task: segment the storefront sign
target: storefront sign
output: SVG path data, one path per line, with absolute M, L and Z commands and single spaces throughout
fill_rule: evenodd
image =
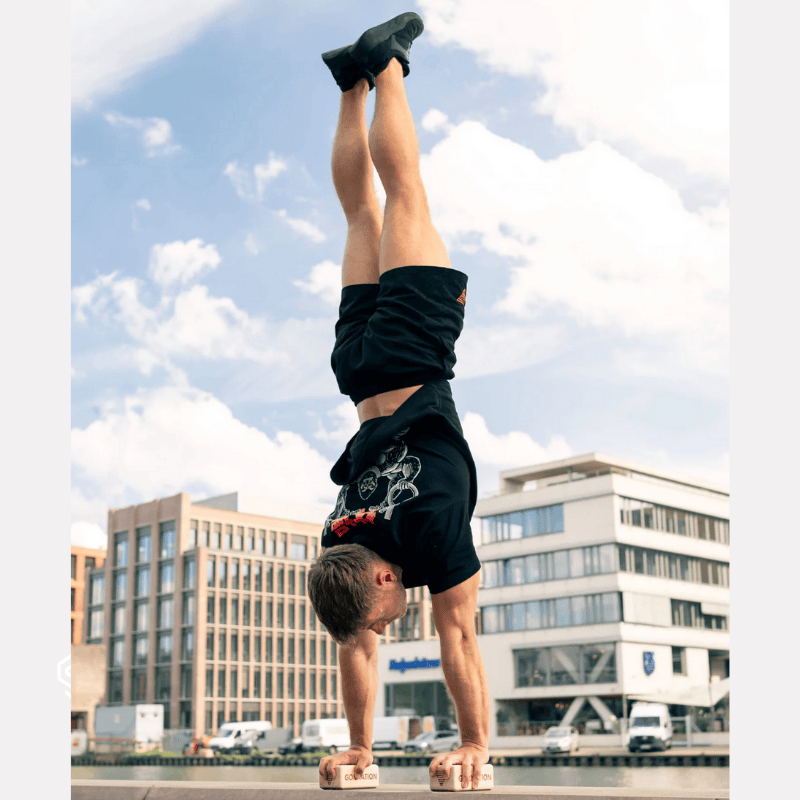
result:
M 441 666 L 441 659 L 424 659 L 416 658 L 412 661 L 406 661 L 404 658 L 399 661 L 392 659 L 389 663 L 389 669 L 398 671 L 402 674 L 409 669 L 437 668 Z

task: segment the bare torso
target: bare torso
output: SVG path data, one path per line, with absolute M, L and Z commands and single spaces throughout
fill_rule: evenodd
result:
M 356 407 L 360 425 L 370 419 L 391 415 L 412 395 L 423 385 L 418 385 L 377 394 L 358 403 Z

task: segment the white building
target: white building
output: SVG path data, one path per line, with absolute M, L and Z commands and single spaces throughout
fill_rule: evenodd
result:
M 691 713 L 702 730 L 726 730 L 729 677 L 729 494 L 726 487 L 595 453 L 501 473 L 500 494 L 478 501 L 475 516 L 480 519 L 483 577 L 479 600 L 480 644 L 487 670 L 492 710 L 491 747 L 531 747 L 549 724 L 574 724 L 585 734 L 619 735 L 633 699 L 657 700 L 669 704 L 674 716 Z M 406 708 L 442 716 L 453 713 L 444 689 L 437 639 L 430 637 L 421 641 L 403 641 L 379 647 L 378 714 Z

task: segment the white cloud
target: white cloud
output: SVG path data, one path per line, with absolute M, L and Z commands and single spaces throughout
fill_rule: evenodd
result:
M 71 162 L 72 166 L 80 167 L 85 165 L 89 161 L 84 157 L 78 157 L 74 155 L 71 158 Z
M 453 126 L 449 123 L 449 119 L 447 115 L 438 109 L 432 108 L 424 115 L 421 121 L 422 128 L 430 132 L 435 132 L 440 130 L 449 131 Z
M 201 239 L 196 238 L 187 242 L 177 241 L 166 244 L 157 244 L 152 247 L 149 261 L 148 274 L 158 283 L 165 287 L 173 283 L 186 283 L 205 271 L 211 271 L 219 265 L 221 258 L 214 244 L 205 245 Z
M 624 336 L 637 345 L 666 342 L 686 367 L 721 374 L 727 370 L 728 206 L 691 213 L 684 208 L 676 191 L 599 141 L 582 150 L 545 163 L 530 149 L 493 134 L 476 121 L 459 124 L 422 159 L 422 169 L 433 216 L 440 232 L 451 248 L 473 253 L 477 246 L 501 258 L 510 271 L 509 288 L 495 310 L 527 321 L 545 311 L 564 314 L 580 324 Z
M 71 435 L 73 465 L 94 496 L 123 499 L 127 503 L 189 491 L 211 495 L 234 491 L 301 501 L 330 501 L 335 492 L 328 475 L 331 464 L 299 435 L 289 431 L 279 431 L 273 437 L 236 419 L 230 409 L 211 394 L 189 387 L 164 387 L 136 392 L 120 401 L 105 403 L 98 419 L 82 429 L 74 428 Z
M 139 208 L 146 211 L 151 211 L 151 205 L 145 197 L 134 202 L 133 205 L 135 208 Z
M 73 486 L 71 490 L 71 544 L 98 549 L 107 549 L 107 513 L 110 506 L 109 498 L 95 497 L 91 499 L 87 498 L 79 487 Z
M 256 164 L 251 171 L 247 168 L 240 167 L 237 161 L 229 162 L 222 173 L 229 178 L 238 196 L 248 200 L 262 200 L 266 186 L 280 174 L 288 169 L 288 163 L 283 159 L 270 152 L 267 162 Z
M 584 146 L 598 138 L 624 148 L 626 153 L 681 161 L 690 172 L 727 179 L 729 152 L 729 10 L 727 0 L 606 0 L 600 3 L 595 0 L 494 0 L 489 20 L 484 0 L 419 0 L 430 42 L 436 45 L 455 44 L 476 53 L 481 63 L 493 70 L 517 76 L 537 76 L 547 89 L 535 106 L 539 113 L 551 115 L 555 123 L 572 131 Z
M 319 228 L 310 221 L 302 219 L 289 217 L 285 209 L 282 209 L 274 213 L 294 231 L 308 238 L 315 243 L 320 243 L 326 241 L 327 237 Z
M 172 154 L 180 150 L 180 145 L 172 143 L 172 129 L 170 123 L 166 120 L 158 117 L 144 118 L 131 118 L 112 112 L 106 112 L 103 117 L 114 127 L 131 127 L 141 132 L 141 142 L 148 157 L 163 156 Z
M 338 308 L 341 295 L 341 265 L 329 260 L 325 260 L 312 267 L 306 281 L 296 280 L 292 283 L 305 292 L 318 295 L 325 303 Z
M 350 401 L 344 401 L 328 412 L 329 417 L 333 426 L 329 431 L 321 423 L 314 435 L 317 439 L 343 447 L 358 431 L 360 425 L 355 405 Z
M 263 244 L 261 243 L 253 233 L 249 233 L 246 238 L 243 244 L 245 248 L 251 255 L 255 256 L 262 252 L 264 248 Z
M 156 367 L 165 369 L 176 383 L 185 382 L 185 377 L 175 359 L 205 359 L 248 362 L 258 365 L 265 370 L 245 370 L 236 375 L 227 370 L 228 389 L 243 402 L 248 398 L 262 402 L 308 396 L 322 396 L 336 393 L 335 381 L 328 365 L 335 320 L 332 315 L 318 318 L 274 320 L 249 315 L 231 299 L 212 296 L 205 285 L 194 285 L 171 297 L 164 296 L 150 306 L 141 298 L 150 289 L 139 279 L 119 277 L 114 272 L 72 290 L 75 322 L 86 322 L 90 314 L 111 327 L 120 326 L 132 341 L 109 352 L 101 350 L 81 361 L 81 368 L 94 372 L 134 367 L 144 374 L 151 374 Z
M 120 89 L 126 81 L 151 64 L 182 49 L 198 36 L 201 31 L 224 13 L 240 4 L 240 0 L 192 0 L 191 4 L 182 0 L 102 0 L 74 0 L 71 4 L 71 54 L 72 102 L 74 107 L 88 108 L 100 99 Z
M 563 436 L 553 436 L 545 447 L 534 441 L 529 434 L 519 431 L 513 431 L 503 434 L 495 434 L 490 431 L 483 416 L 474 412 L 466 412 L 462 420 L 463 431 L 476 464 L 491 466 L 498 470 L 531 465 L 564 458 L 572 455 L 572 451 Z

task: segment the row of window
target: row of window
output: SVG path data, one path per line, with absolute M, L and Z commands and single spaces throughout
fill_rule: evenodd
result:
M 629 572 L 696 583 L 729 587 L 729 564 L 683 555 L 619 544 L 619 569 L 623 572 Z
M 630 572 L 697 583 L 725 586 L 729 586 L 729 568 L 726 563 L 621 544 L 604 544 L 535 554 L 500 560 L 483 562 L 483 588 L 528 584 L 554 580 L 583 577 L 591 575 L 612 573 L 616 571 Z
M 567 645 L 543 648 L 534 648 L 514 651 L 515 687 L 578 685 L 617 682 L 615 643 L 597 643 L 581 645 Z
M 305 699 L 337 700 L 337 679 L 334 673 L 310 671 L 278 671 L 253 669 L 251 683 L 249 666 L 241 667 L 241 698 L 250 698 Z M 206 697 L 239 697 L 239 670 L 236 666 L 225 669 L 206 668 Z M 172 676 L 170 667 L 157 667 L 154 672 L 154 702 L 171 701 L 172 693 Z M 147 669 L 134 667 L 131 671 L 131 702 L 145 702 L 147 698 Z M 109 703 L 121 703 L 123 696 L 123 673 L 119 670 L 112 670 L 108 672 Z M 181 666 L 178 690 L 180 699 L 192 699 L 193 668 L 189 664 Z
M 246 528 L 238 525 L 234 535 L 234 526 L 227 524 L 223 527 L 221 523 L 212 523 L 191 520 L 189 535 L 189 547 L 206 546 L 211 548 L 255 553 L 280 558 L 288 558 L 302 561 L 315 558 L 317 553 L 317 543 L 305 536 L 273 531 L 258 530 L 256 535 L 256 528 Z
M 264 569 L 261 562 L 253 562 L 252 567 L 249 560 L 229 559 L 210 556 L 207 562 L 206 584 L 211 588 L 227 588 L 248 591 L 252 589 L 257 592 L 261 592 L 263 588 L 268 593 L 305 595 L 306 587 L 306 569 L 302 567 L 297 569 L 280 565 L 267 564 Z M 266 579 L 262 582 L 262 575 Z
M 485 517 L 481 518 L 481 531 L 483 544 L 501 541 L 511 540 L 564 531 L 563 504 L 558 504 Z
M 482 562 L 484 588 L 508 585 L 517 585 L 615 572 L 617 562 L 615 544 L 607 544 L 534 554 L 508 559 Z
M 488 634 L 509 631 L 564 627 L 621 621 L 621 605 L 619 592 L 608 592 L 604 593 L 485 606 L 481 608 L 482 633 Z
M 253 669 L 253 682 L 251 687 L 249 680 L 249 668 L 245 666 L 242 670 L 242 697 L 266 698 L 306 700 L 328 699 L 328 691 L 330 686 L 330 699 L 337 700 L 337 681 L 335 673 L 320 672 L 299 670 L 299 672 L 278 670 L 274 672 L 275 680 L 273 685 L 273 670 L 265 670 L 263 684 L 261 680 L 262 670 Z M 209 698 L 214 697 L 238 697 L 238 672 L 236 667 L 220 668 L 207 667 L 205 696 Z
M 725 544 L 729 544 L 729 520 L 721 519 L 625 497 L 621 497 L 620 520 L 623 524 L 700 539 L 719 542 Z
M 176 535 L 175 520 L 159 523 L 159 540 L 158 557 L 162 559 L 175 557 L 176 548 Z M 152 540 L 151 525 L 136 527 L 136 563 L 149 563 L 152 558 Z M 114 561 L 112 565 L 116 568 L 128 566 L 128 531 L 114 532 Z
M 228 596 L 224 594 L 209 594 L 207 598 L 207 607 L 206 620 L 208 624 L 233 625 L 241 624 L 248 627 L 252 623 L 255 627 L 282 628 L 305 630 L 307 625 L 309 630 L 313 631 L 317 630 L 317 618 L 311 605 L 302 601 L 294 602 L 274 601 L 270 599 L 263 600 L 259 597 L 254 597 L 246 596 Z M 241 620 L 239 612 L 241 606 Z
M 338 655 L 335 643 L 324 638 L 307 640 L 302 637 L 277 637 L 245 634 L 241 635 L 241 653 L 239 633 L 231 632 L 229 638 L 223 629 L 216 634 L 209 631 L 206 638 L 206 659 L 223 661 L 242 662 L 304 664 L 326 666 L 337 666 Z M 156 663 L 170 662 L 173 657 L 173 632 L 164 630 L 156 635 Z M 147 665 L 151 638 L 146 634 L 138 634 L 132 640 L 134 665 Z M 125 658 L 125 638 L 120 636 L 110 638 L 109 663 L 111 668 L 123 666 Z M 181 648 L 180 657 L 182 661 L 193 661 L 195 654 L 195 634 L 192 628 L 183 628 L 181 634 Z
M 728 630 L 728 616 L 706 614 L 702 614 L 701 604 L 697 602 L 671 599 L 671 608 L 672 623 L 674 626 L 723 630 Z

